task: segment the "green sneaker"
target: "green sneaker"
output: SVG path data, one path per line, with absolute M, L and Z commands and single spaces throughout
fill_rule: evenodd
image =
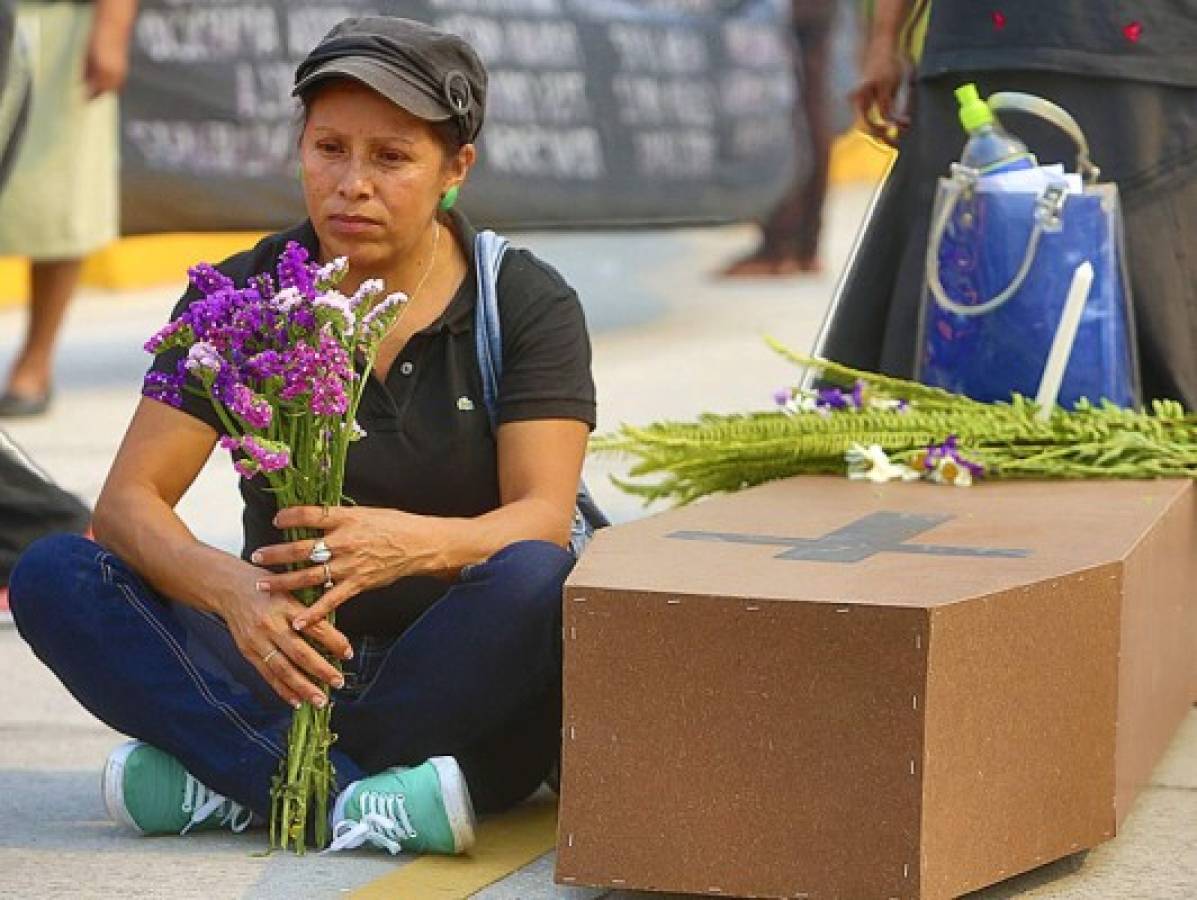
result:
M 358 847 L 367 842 L 395 854 L 401 851 L 424 853 L 461 854 L 474 844 L 474 815 L 465 779 L 456 761 L 451 757 L 435 757 L 414 768 L 394 768 L 350 784 L 337 799 L 332 813 L 333 841 L 328 850 L 335 851 Z
M 184 834 L 193 830 L 211 830 L 226 826 L 235 832 L 242 832 L 254 818 L 251 811 L 212 791 L 192 776 L 175 758 L 145 743 L 134 740 L 119 747 L 110 754 L 103 771 L 102 793 L 109 817 L 146 835 L 167 834 Z

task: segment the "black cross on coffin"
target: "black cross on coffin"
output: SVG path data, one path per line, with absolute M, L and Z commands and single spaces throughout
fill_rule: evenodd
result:
M 780 537 L 764 535 L 694 531 L 680 531 L 669 533 L 667 538 L 785 546 L 790 548 L 774 557 L 780 559 L 848 563 L 857 563 L 880 553 L 896 553 L 979 558 L 1024 558 L 1030 556 L 1030 550 L 975 547 L 962 547 L 905 543 L 910 539 L 955 517 L 947 514 L 931 515 L 882 511 L 869 515 L 816 539 Z

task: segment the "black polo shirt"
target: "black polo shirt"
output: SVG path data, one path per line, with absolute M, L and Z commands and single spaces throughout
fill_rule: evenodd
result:
M 920 67 L 923 78 L 966 71 L 1014 70 L 1051 71 L 1197 88 L 1197 0 L 1155 0 L 1133 3 L 1104 0 L 1004 0 L 1000 3 L 933 2 Z
M 499 506 L 496 445 L 488 422 L 476 352 L 474 326 L 477 287 L 473 264 L 474 228 L 457 212 L 449 223 L 471 264 L 468 273 L 442 316 L 412 337 L 390 367 L 385 385 L 372 375 L 367 382 L 357 419 L 368 435 L 350 446 L 344 491 L 357 505 L 391 508 L 433 516 L 474 517 Z M 499 394 L 499 423 L 540 419 L 574 419 L 595 425 L 595 391 L 590 372 L 590 345 L 581 305 L 574 291 L 555 270 L 524 249 L 511 248 L 505 258 L 497 281 L 504 357 Z M 338 626 L 351 635 L 370 634 L 387 637 L 399 634 L 448 589 L 443 581 L 418 575 L 354 598 L 338 609 Z M 288 231 L 267 237 L 251 250 L 234 256 L 216 267 L 240 286 L 256 273 L 272 271 L 287 242 L 295 239 L 317 257 L 318 241 L 309 221 Z M 260 546 L 281 542 L 285 537 L 270 524 L 277 506 L 261 476 L 239 482 L 244 502 L 244 559 Z M 209 401 L 184 392 L 182 410 L 223 431 Z M 158 356 L 151 369 L 174 373 L 180 351 Z M 199 294 L 192 287 L 170 315 L 176 319 Z

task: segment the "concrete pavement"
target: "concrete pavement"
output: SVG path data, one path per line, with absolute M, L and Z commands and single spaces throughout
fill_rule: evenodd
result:
M 210 833 L 180 838 L 133 838 L 107 821 L 97 790 L 100 764 L 120 738 L 81 710 L 10 629 L 0 630 L 0 897 L 315 898 L 345 896 L 463 896 L 483 885 L 449 870 L 361 851 L 329 857 L 260 856 L 263 837 Z M 591 322 L 602 431 L 625 422 L 692 417 L 696 412 L 768 408 L 774 388 L 795 380 L 795 369 L 771 354 L 760 339 L 766 333 L 802 350 L 812 342 L 867 201 L 867 188 L 836 189 L 828 209 L 827 274 L 820 277 L 731 283 L 714 280 L 710 273 L 752 243 L 752 230 L 741 227 L 667 232 L 532 234 L 517 237 L 559 267 L 580 291 Z M 139 293 L 86 296 L 74 307 L 64 336 L 55 408 L 48 417 L 4 426 L 63 485 L 94 501 L 136 399 L 137 387 L 147 359 L 139 344 L 165 320 L 179 285 Z M 1189 898 L 1197 896 L 1197 712 L 1191 714 L 1118 839 L 1084 856 L 1071 858 L 977 894 L 983 898 Z M 551 837 L 551 820 L 532 811 L 490 825 L 501 850 L 485 856 L 498 875 L 517 870 L 476 895 L 487 898 L 634 896 L 552 886 L 552 855 L 541 855 Z M 213 457 L 179 509 L 200 538 L 232 551 L 240 541 L 235 478 L 225 457 Z M 586 476 L 601 505 L 619 522 L 644 514 L 638 503 L 613 490 L 605 476 L 622 468 L 619 460 L 589 460 Z M 0 367 L 8 366 L 21 322 L 18 311 L 0 311 Z

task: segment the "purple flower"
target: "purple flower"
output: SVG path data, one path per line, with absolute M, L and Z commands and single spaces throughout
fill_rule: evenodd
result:
M 866 400 L 864 395 L 866 387 L 863 381 L 857 380 L 849 393 L 845 393 L 841 388 L 832 387 L 818 390 L 815 396 L 815 404 L 817 409 L 825 410 L 864 409 Z
M 252 277 L 251 282 L 257 291 L 259 297 L 266 301 L 271 301 L 276 293 L 274 279 L 269 273 L 263 273 Z
M 850 399 L 846 397 L 841 389 L 832 387 L 818 390 L 816 394 L 816 403 L 818 407 L 826 409 L 846 409 L 850 404 Z
M 219 373 L 223 365 L 222 358 L 211 343 L 206 341 L 201 341 L 191 347 L 184 362 L 187 371 L 201 378 L 214 376 Z
M 225 406 L 231 408 L 233 403 L 233 392 L 235 387 L 241 384 L 235 368 L 230 365 L 221 368 L 217 373 L 209 388 L 211 395 L 219 402 Z
M 320 365 L 326 369 L 328 373 L 343 381 L 353 380 L 354 374 L 349 354 L 346 349 L 334 335 L 330 327 L 326 325 L 320 332 L 319 345 Z
M 320 267 L 316 273 L 316 282 L 318 290 L 327 291 L 339 284 L 344 278 L 348 271 L 348 257 L 341 256 Z
M 197 340 L 214 340 L 226 326 L 231 314 L 234 292 L 225 291 L 205 297 L 190 304 L 180 320 L 191 326 Z
M 317 348 L 301 341 L 289 351 L 286 358 L 286 367 L 282 374 L 284 382 L 280 397 L 284 401 L 294 400 L 310 394 L 309 408 L 318 416 L 341 416 L 348 407 L 347 389 L 357 378 L 348 352 L 334 335 L 330 325 L 321 329 Z
M 343 428 L 350 430 L 350 440 L 363 434 L 356 424 L 343 422 L 362 379 L 354 369 L 354 353 L 369 342 L 345 347 L 362 316 L 371 315 L 371 340 L 378 341 L 392 325 L 408 299 L 400 293 L 385 297 L 382 281 L 367 281 L 348 299 L 334 288 L 347 274 L 347 262 L 341 258 L 321 267 L 312 264 L 307 249 L 291 242 L 276 265 L 277 281 L 269 275 L 252 276 L 242 289 L 209 264 L 195 265 L 188 274 L 202 296 L 147 342 L 147 349 L 158 353 L 167 348 L 187 349 L 173 376 L 154 372 L 145 379 L 145 394 L 180 406 L 184 387 L 194 391 L 196 384 L 232 417 L 243 436 L 222 436 L 220 446 L 232 455 L 235 468 L 244 479 L 292 467 L 292 447 L 265 437 L 280 416 L 300 416 L 327 435 L 313 441 L 311 429 L 301 429 L 304 459 L 310 473 L 331 472 L 333 449 Z
M 299 290 L 293 287 L 288 287 L 278 292 L 273 296 L 272 301 L 278 310 L 285 313 L 289 313 L 293 310 L 303 305 L 306 299 Z
M 790 388 L 779 388 L 774 392 L 773 397 L 775 403 L 780 406 L 786 406 L 790 401 L 792 397 L 791 390 Z
M 160 401 L 176 408 L 182 407 L 182 388 L 185 380 L 184 376 L 152 371 L 144 377 L 142 394 L 148 398 Z
M 245 457 L 234 460 L 233 464 L 234 468 L 244 479 L 248 480 L 252 478 L 257 474 L 258 468 L 257 463 L 253 460 Z
M 942 469 L 945 463 L 952 463 L 957 467 L 965 469 L 972 478 L 980 478 L 984 473 L 984 466 L 965 458 L 959 451 L 957 436 L 953 434 L 948 436 L 944 441 L 938 444 L 933 443 L 928 446 L 921 458 L 920 468 L 929 473 L 937 473 Z
M 243 383 L 238 382 L 232 386 L 229 405 L 230 409 L 252 428 L 263 430 L 269 427 L 273 417 L 273 408 L 267 399 L 256 394 L 253 390 Z
M 244 370 L 250 377 L 261 380 L 266 380 L 270 378 L 281 376 L 285 370 L 285 361 L 282 355 L 276 350 L 266 350 L 249 357 L 244 364 Z
M 260 470 L 264 472 L 278 471 L 287 468 L 290 464 L 290 449 L 280 442 L 267 440 L 253 435 L 246 435 L 241 442 L 241 448 L 257 465 Z
M 194 334 L 184 316 L 166 325 L 153 335 L 143 346 L 147 352 L 155 354 L 174 347 L 187 347 L 194 339 Z
M 309 254 L 306 248 L 292 240 L 286 245 L 277 267 L 279 286 L 284 289 L 290 287 L 297 289 L 301 294 L 310 299 L 315 296 L 316 290 L 314 268 L 308 264 Z
M 348 397 L 341 382 L 334 378 L 316 380 L 311 395 L 311 411 L 318 416 L 341 416 L 348 408 Z
M 318 320 L 322 322 L 334 322 L 341 333 L 352 333 L 355 317 L 350 299 L 335 291 L 329 291 L 316 298 L 313 305 Z
M 350 299 L 350 305 L 355 311 L 359 311 L 361 307 L 371 308 L 380 296 L 384 295 L 385 288 L 384 282 L 378 279 L 366 279 Z
M 278 315 L 258 298 L 248 298 L 243 293 L 240 306 L 234 310 L 228 333 L 238 339 L 239 347 L 270 332 Z
M 232 280 L 208 263 L 199 263 L 188 271 L 190 282 L 204 295 L 210 295 L 233 290 L 235 286 Z
M 316 351 L 304 342 L 293 347 L 288 355 L 283 373 L 284 386 L 280 396 L 282 400 L 289 401 L 309 392 L 316 372 Z
M 349 399 L 345 389 L 354 377 L 351 361 L 346 350 L 333 335 L 330 327 L 326 325 L 321 331 L 318 351 L 315 360 L 314 377 L 311 383 L 311 410 L 318 416 L 341 416 L 348 408 Z
M 358 330 L 358 337 L 361 344 L 371 345 L 379 341 L 383 338 L 407 303 L 409 298 L 400 291 L 389 295 L 370 310 L 360 321 L 360 326 Z
M 290 316 L 290 321 L 291 325 L 308 332 L 315 330 L 318 324 L 314 312 L 309 308 L 301 308 L 294 309 Z
M 244 479 L 250 479 L 260 472 L 274 472 L 287 468 L 290 464 L 290 449 L 283 443 L 269 440 L 253 435 L 245 435 L 239 438 L 226 435 L 220 439 L 220 446 L 234 455 L 233 466 Z

